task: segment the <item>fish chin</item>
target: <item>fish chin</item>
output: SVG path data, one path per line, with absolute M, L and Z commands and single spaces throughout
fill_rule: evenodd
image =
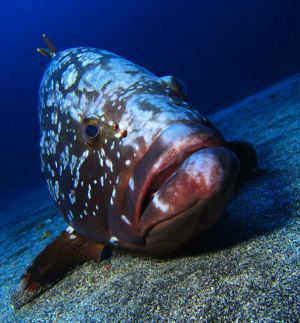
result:
M 145 251 L 154 254 L 164 254 L 175 249 L 189 239 L 207 230 L 217 221 L 230 197 L 233 191 L 239 170 L 239 165 L 236 155 L 230 150 L 223 147 L 210 147 L 201 149 L 189 155 L 170 177 L 164 180 L 163 184 L 152 196 L 145 207 L 141 215 L 139 226 L 140 231 L 146 242 Z

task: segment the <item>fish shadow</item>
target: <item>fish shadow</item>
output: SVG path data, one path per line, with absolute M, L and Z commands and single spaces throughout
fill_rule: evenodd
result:
M 286 176 L 278 169 L 261 169 L 239 184 L 233 197 L 220 220 L 207 232 L 191 240 L 170 257 L 175 258 L 190 255 L 198 255 L 206 253 L 215 252 L 226 249 L 259 236 L 267 234 L 284 226 L 291 219 L 291 207 L 293 203 L 290 199 L 290 192 L 281 189 L 286 187 Z

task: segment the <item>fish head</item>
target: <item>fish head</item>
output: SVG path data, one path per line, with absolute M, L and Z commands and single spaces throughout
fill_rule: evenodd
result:
M 46 71 L 40 87 L 39 104 L 39 114 L 41 129 L 41 150 L 42 168 L 52 197 L 67 221 L 76 231 L 93 240 L 117 246 L 129 250 L 152 254 L 164 254 L 175 249 L 189 239 L 211 227 L 219 217 L 234 188 L 240 165 L 235 155 L 228 147 L 223 137 L 214 126 L 187 102 L 185 89 L 181 82 L 172 77 L 159 77 L 136 65 L 112 53 L 92 48 L 73 48 L 56 54 Z

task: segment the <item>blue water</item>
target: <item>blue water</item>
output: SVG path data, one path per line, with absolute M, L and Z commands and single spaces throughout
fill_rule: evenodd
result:
M 41 34 L 46 33 L 55 43 L 59 49 L 75 46 L 93 46 L 113 51 L 131 60 L 160 75 L 173 74 L 185 81 L 190 99 L 204 114 L 209 114 L 268 86 L 275 82 L 300 71 L 300 0 L 271 0 L 267 1 L 255 0 L 136 0 L 36 1 L 19 0 L 2 3 L 0 14 L 0 37 L 1 41 L 0 62 L 1 119 L 0 136 L 1 151 L 0 158 L 0 192 L 6 192 L 19 186 L 42 182 L 38 149 L 39 133 L 37 114 L 37 96 L 39 84 L 48 59 L 36 53 L 34 48 L 42 46 Z

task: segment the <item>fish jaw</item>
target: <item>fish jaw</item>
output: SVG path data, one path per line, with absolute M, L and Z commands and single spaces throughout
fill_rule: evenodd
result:
M 237 158 L 229 149 L 222 147 L 214 147 L 201 149 L 189 156 L 170 178 L 166 180 L 159 190 L 148 204 L 142 214 L 140 222 L 140 228 L 142 235 L 146 237 L 147 245 L 152 252 L 165 252 L 165 249 L 175 249 L 186 241 L 201 233 L 206 231 L 217 221 L 230 197 L 233 191 L 237 177 L 239 167 Z
M 201 125 L 179 123 L 171 126 L 162 133 L 149 149 L 136 168 L 130 180 L 135 185 L 129 185 L 123 199 L 123 212 L 137 230 L 140 243 L 137 243 L 136 237 L 121 239 L 120 245 L 126 248 L 153 254 L 168 253 L 192 237 L 208 229 L 217 221 L 233 191 L 239 170 L 239 163 L 234 153 L 226 147 L 226 143 L 220 135 L 211 128 Z M 122 232 L 114 232 L 118 236 L 122 236 Z

